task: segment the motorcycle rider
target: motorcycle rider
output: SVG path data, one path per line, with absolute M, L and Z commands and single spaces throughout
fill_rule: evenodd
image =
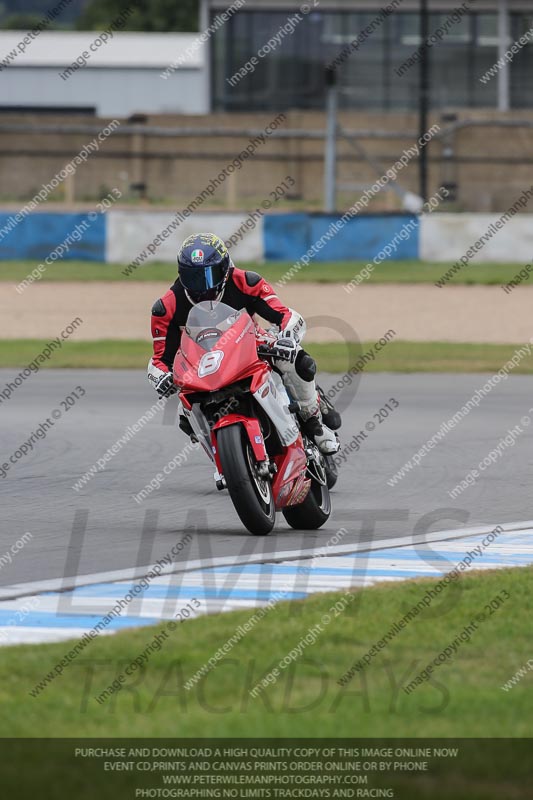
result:
M 257 273 L 236 268 L 223 241 L 213 233 L 201 233 L 187 237 L 178 253 L 178 278 L 162 298 L 158 299 L 152 307 L 151 327 L 154 353 L 148 365 L 148 378 L 160 396 L 167 396 L 177 391 L 172 374 L 173 361 L 180 344 L 181 330 L 193 305 L 204 300 L 222 301 L 236 310 L 245 308 L 252 317 L 257 314 L 280 328 L 273 349 L 278 356 L 273 362 L 292 398 L 299 403 L 299 415 L 304 432 L 312 438 L 322 453 L 331 455 L 339 450 L 339 442 L 333 430 L 341 426 L 340 416 L 323 395 L 319 394 L 315 382 L 316 365 L 314 360 L 299 344 L 306 331 L 305 321 L 297 312 L 283 305 L 270 285 Z M 180 417 L 180 428 L 189 435 L 194 435 L 189 421 L 183 413 Z

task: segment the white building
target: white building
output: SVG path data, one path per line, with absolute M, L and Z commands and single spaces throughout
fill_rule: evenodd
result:
M 81 110 L 101 116 L 128 116 L 137 112 L 150 114 L 167 113 L 203 114 L 209 110 L 209 94 L 205 66 L 205 45 L 200 42 L 197 34 L 169 33 L 113 32 L 113 37 L 104 42 L 98 32 L 42 32 L 32 40 L 25 31 L 0 31 L 0 110 Z M 174 69 L 164 72 L 174 64 Z

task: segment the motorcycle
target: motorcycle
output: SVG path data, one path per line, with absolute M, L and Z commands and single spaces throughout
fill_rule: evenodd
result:
M 216 486 L 220 490 L 227 488 L 238 516 L 249 532 L 255 535 L 268 535 L 274 527 L 277 511 L 281 511 L 289 525 L 296 529 L 318 529 L 329 519 L 331 508 L 328 480 L 329 466 L 313 441 L 302 434 L 297 415 L 299 407 L 289 396 L 280 376 L 272 367 L 272 359 L 277 357 L 274 338 L 265 333 L 263 341 L 258 347 L 255 322 L 244 309 L 236 310 L 223 303 L 200 302 L 191 309 L 173 365 L 173 376 L 180 398 L 194 434 L 215 467 Z

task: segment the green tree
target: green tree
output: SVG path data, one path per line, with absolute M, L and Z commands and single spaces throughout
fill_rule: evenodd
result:
M 23 31 L 32 30 L 42 19 L 42 17 L 36 14 L 24 13 L 15 13 L 7 16 L 4 19 L 1 27 L 6 30 L 19 30 Z
M 198 0 L 133 0 L 90 0 L 77 22 L 76 27 L 80 30 L 102 30 L 108 27 L 116 17 L 133 9 L 124 22 L 123 30 L 153 32 L 194 32 L 198 30 Z

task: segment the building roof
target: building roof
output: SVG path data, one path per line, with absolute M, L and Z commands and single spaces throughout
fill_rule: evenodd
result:
M 313 13 L 320 13 L 324 11 L 371 12 L 390 5 L 391 0 L 321 0 L 317 2 L 313 0 L 308 0 L 303 5 L 307 6 Z M 246 4 L 242 8 L 243 13 L 253 11 L 288 11 L 297 12 L 302 5 L 301 0 L 246 0 Z M 461 3 L 456 0 L 432 0 L 428 4 L 430 13 L 451 11 Z M 470 8 L 471 12 L 492 13 L 497 13 L 499 0 L 477 0 Z M 509 12 L 518 11 L 531 12 L 531 0 L 508 0 L 507 4 Z M 215 11 L 226 10 L 232 0 L 200 0 L 203 7 Z M 420 7 L 420 0 L 403 0 L 397 8 L 397 12 L 417 12 Z
M 95 43 L 93 51 L 89 48 L 100 36 L 100 32 L 94 31 L 71 32 L 67 31 L 43 31 L 26 45 L 22 44 L 23 53 L 17 49 L 27 35 L 27 31 L 0 31 L 0 61 L 13 51 L 18 51 L 7 68 L 12 69 L 18 67 L 65 67 L 70 65 L 85 51 L 90 54 L 86 68 L 116 67 L 157 68 L 165 68 L 179 60 L 179 69 L 197 69 L 203 67 L 205 58 L 204 50 L 205 46 L 199 39 L 199 34 L 185 33 L 113 32 L 112 38 L 105 43 Z

